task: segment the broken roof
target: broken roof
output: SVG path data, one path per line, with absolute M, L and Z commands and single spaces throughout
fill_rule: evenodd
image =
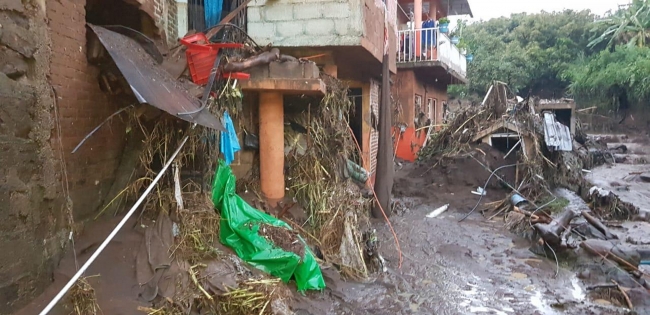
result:
M 448 12 L 446 13 L 449 15 L 469 15 L 473 18 L 473 14 L 470 6 L 468 0 L 442 0 L 441 3 L 443 8 L 446 8 Z
M 183 85 L 173 78 L 132 38 L 96 25 L 88 24 L 112 58 L 131 88 L 138 101 L 158 108 L 178 118 L 210 128 L 220 130 L 225 130 L 219 119 L 206 110 L 197 111 L 202 108 L 199 100 L 191 95 Z M 191 115 L 178 115 L 187 112 L 197 112 Z

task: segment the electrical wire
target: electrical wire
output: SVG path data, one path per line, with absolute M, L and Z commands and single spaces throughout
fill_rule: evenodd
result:
M 397 235 L 389 219 L 379 201 L 374 189 L 374 185 L 370 184 L 370 179 L 369 177 L 367 183 L 370 187 L 372 191 L 375 201 L 379 207 L 386 222 L 393 236 L 398 253 L 399 257 L 398 269 L 401 269 L 402 264 L 403 260 L 403 256 Z M 359 144 L 354 134 L 354 131 L 348 125 L 348 131 L 350 132 L 351 136 L 355 143 L 364 164 L 366 163 L 363 153 Z
M 505 165 L 497 168 L 493 171 L 492 172 L 485 183 L 483 189 L 484 192 L 487 187 L 488 183 L 498 170 L 509 167 L 514 167 L 518 165 L 519 164 L 508 164 L 510 165 Z M 481 194 L 477 203 L 472 210 L 457 222 L 461 222 L 463 221 L 473 213 L 478 207 L 485 193 L 482 193 L 484 194 Z

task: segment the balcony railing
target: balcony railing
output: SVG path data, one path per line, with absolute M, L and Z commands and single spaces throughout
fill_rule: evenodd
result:
M 466 76 L 466 58 L 454 44 L 452 44 L 450 39 L 445 33 L 440 33 L 438 28 L 424 28 L 426 29 L 403 30 L 398 31 L 398 36 L 397 63 L 420 63 L 438 61 L 444 64 L 456 72 L 464 77 Z

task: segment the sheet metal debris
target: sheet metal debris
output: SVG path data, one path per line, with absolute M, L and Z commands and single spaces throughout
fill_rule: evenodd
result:
M 133 39 L 123 35 L 92 24 L 88 24 L 104 46 L 127 81 L 139 102 L 149 104 L 183 120 L 221 131 L 225 130 L 219 119 L 207 111 L 200 111 L 193 115 L 185 115 L 179 116 L 178 113 L 185 112 L 193 112 L 202 107 L 199 100 L 190 95 L 185 87 L 168 73 Z
M 569 127 L 562 124 L 555 119 L 555 115 L 551 112 L 543 112 L 544 124 L 544 133 L 545 141 L 547 148 L 551 151 L 572 151 L 572 139 Z

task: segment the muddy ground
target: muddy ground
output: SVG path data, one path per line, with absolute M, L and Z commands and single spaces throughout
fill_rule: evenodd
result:
M 473 161 L 468 160 L 444 165 L 403 164 L 397 167 L 394 191 L 396 213 L 390 219 L 399 238 L 403 258 L 402 267 L 391 233 L 384 221 L 374 222 L 380 242 L 380 252 L 386 260 L 386 272 L 379 272 L 367 283 L 349 282 L 342 280 L 333 266 L 322 266 L 328 287 L 322 292 L 309 292 L 305 295 L 295 294 L 290 304 L 296 315 L 341 314 L 588 314 L 629 314 L 629 311 L 606 300 L 589 296 L 585 288 L 591 283 L 577 277 L 578 267 L 561 259 L 557 265 L 553 257 L 538 256 L 529 250 L 530 241 L 505 229 L 502 217 L 488 222 L 478 211 L 462 222 L 457 222 L 474 207 L 479 197 L 470 192 L 483 185 L 490 173 Z M 145 314 L 136 308 L 148 304 L 139 300 L 134 261 L 147 222 L 141 222 L 134 219 L 123 229 L 90 269 L 87 275 L 101 275 L 90 280 L 97 292 L 98 302 L 104 314 Z M 628 173 L 650 171 L 647 164 L 630 163 L 597 167 L 586 177 L 593 183 L 616 192 L 625 201 L 633 202 L 643 210 L 650 209 L 649 188 L 638 176 L 626 177 Z M 83 263 L 119 219 L 91 224 L 77 242 L 77 264 Z M 70 251 L 54 276 L 54 284 L 32 304 L 17 314 L 36 314 L 75 271 L 75 257 Z M 650 227 L 647 222 L 631 221 L 611 224 L 612 231 L 629 244 L 650 245 Z M 650 152 L 646 140 L 617 136 L 608 138 L 611 147 L 622 141 L 631 149 L 627 153 L 637 158 Z M 503 199 L 509 192 L 495 181 L 488 186 L 483 203 Z M 555 193 L 569 201 L 569 207 L 583 208 L 587 205 L 570 191 L 560 190 Z M 488 151 L 483 161 L 493 168 L 512 162 L 500 160 Z M 449 204 L 449 209 L 436 218 L 426 218 L 427 213 L 445 204 Z M 507 181 L 515 174 L 507 171 L 501 174 Z M 51 314 L 68 314 L 63 307 Z M 234 256 L 225 248 L 219 248 L 229 256 Z

